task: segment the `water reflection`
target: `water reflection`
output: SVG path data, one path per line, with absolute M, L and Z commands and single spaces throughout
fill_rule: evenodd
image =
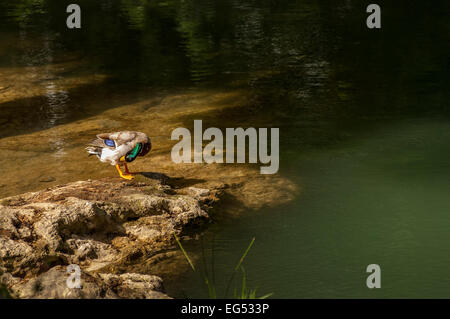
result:
M 65 117 L 67 113 L 67 102 L 69 98 L 68 92 L 63 90 L 58 90 L 56 85 L 51 82 L 46 85 L 46 92 L 47 104 L 42 106 L 40 110 L 43 117 L 47 119 L 47 127 L 51 127 L 55 125 L 58 121 L 62 121 Z
M 69 98 L 68 92 L 63 90 L 58 90 L 57 85 L 51 82 L 46 85 L 46 92 L 47 104 L 45 104 L 40 108 L 41 115 L 46 121 L 46 126 L 49 128 L 54 126 L 58 123 L 62 122 L 68 113 L 67 110 L 68 106 L 67 102 Z M 52 156 L 58 158 L 63 158 L 67 154 L 64 149 L 65 144 L 64 139 L 60 138 L 57 134 L 52 134 L 48 141 L 49 147 L 53 150 Z

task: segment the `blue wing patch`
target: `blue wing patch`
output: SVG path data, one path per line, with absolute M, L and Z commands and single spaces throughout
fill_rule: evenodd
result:
M 105 139 L 104 142 L 107 146 L 111 147 L 115 147 L 115 145 L 114 141 L 109 139 Z

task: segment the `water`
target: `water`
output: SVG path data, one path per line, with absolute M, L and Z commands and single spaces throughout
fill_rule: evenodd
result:
M 450 202 L 448 198 L 450 166 L 447 159 L 450 154 L 449 122 L 434 120 L 413 120 L 374 130 L 369 138 L 358 138 L 331 148 L 307 151 L 291 159 L 287 170 L 302 187 L 301 196 L 289 205 L 260 212 L 216 226 L 207 237 L 212 241 L 215 236 L 215 266 L 218 290 L 223 294 L 231 271 L 253 236 L 257 239 L 245 263 L 250 287 L 259 287 L 259 295 L 271 292 L 278 298 L 401 298 L 448 297 L 450 281 L 446 275 L 450 261 L 450 248 L 445 243 L 448 239 Z M 181 283 L 177 291 L 182 295 L 201 297 L 209 296 L 196 276 Z M 380 264 L 382 271 L 382 289 L 374 291 L 366 288 L 366 267 L 370 264 Z M 208 267 L 211 267 L 212 245 L 205 243 Z M 191 250 L 200 249 L 193 246 Z
M 194 118 L 203 119 L 205 127 L 280 127 L 280 175 L 300 189 L 298 196 L 289 203 L 254 211 L 213 224 L 205 235 L 210 244 L 214 236 L 215 271 L 219 293 L 225 289 L 227 276 L 252 237 L 257 239 L 245 262 L 249 285 L 258 288 L 259 294 L 273 292 L 277 298 L 408 297 L 448 297 L 450 292 L 448 273 L 450 258 L 448 245 L 450 224 L 449 175 L 450 136 L 449 107 L 449 5 L 447 1 L 428 3 L 402 1 L 377 3 L 382 7 L 382 30 L 368 30 L 365 26 L 365 7 L 358 1 L 346 1 L 339 5 L 332 1 L 134 1 L 77 1 L 82 9 L 82 30 L 68 30 L 65 26 L 67 1 L 0 1 L 0 149 L 1 197 L 75 180 L 110 176 L 112 168 L 86 163 L 83 145 L 97 132 L 132 128 L 150 133 L 155 143 L 154 157 L 135 164 L 163 171 L 171 164 L 160 164 L 170 150 L 169 134 L 174 127 L 191 125 Z M 166 288 L 172 296 L 207 297 L 201 281 L 186 268 L 180 267 L 182 278 L 166 278 Z M 382 289 L 370 290 L 365 287 L 366 265 L 379 264 L 382 270 Z M 205 168 L 181 169 L 183 176 L 209 178 Z M 192 242 L 185 245 L 192 255 L 200 256 L 201 242 Z M 207 255 L 213 250 L 206 244 Z

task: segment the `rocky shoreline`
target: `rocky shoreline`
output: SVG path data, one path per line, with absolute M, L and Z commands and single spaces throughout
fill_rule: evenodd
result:
M 209 211 L 220 198 L 221 188 L 209 189 L 190 187 L 177 189 L 169 185 L 167 175 L 153 174 L 137 181 L 127 182 L 116 179 L 87 180 L 70 183 L 6 198 L 0 200 L 0 283 L 6 286 L 12 296 L 18 298 L 171 298 L 165 294 L 162 279 L 156 274 L 151 275 L 126 271 L 138 263 L 155 263 L 171 256 L 176 250 L 173 234 L 187 237 L 199 233 L 210 220 Z M 69 288 L 66 282 L 68 277 L 67 265 L 77 264 L 81 270 L 81 289 Z

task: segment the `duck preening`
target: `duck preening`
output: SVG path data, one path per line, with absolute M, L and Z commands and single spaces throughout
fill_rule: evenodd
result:
M 131 131 L 119 131 L 121 132 L 106 133 L 98 134 L 96 139 L 89 143 L 86 148 L 90 156 L 91 155 L 95 155 L 103 162 L 109 162 L 113 165 L 115 165 L 117 170 L 122 178 L 129 180 L 135 178 L 128 170 L 127 164 L 135 160 L 139 156 L 145 156 L 151 149 L 151 140 L 147 135 L 141 132 Z M 122 164 L 125 169 L 125 175 L 121 169 Z

